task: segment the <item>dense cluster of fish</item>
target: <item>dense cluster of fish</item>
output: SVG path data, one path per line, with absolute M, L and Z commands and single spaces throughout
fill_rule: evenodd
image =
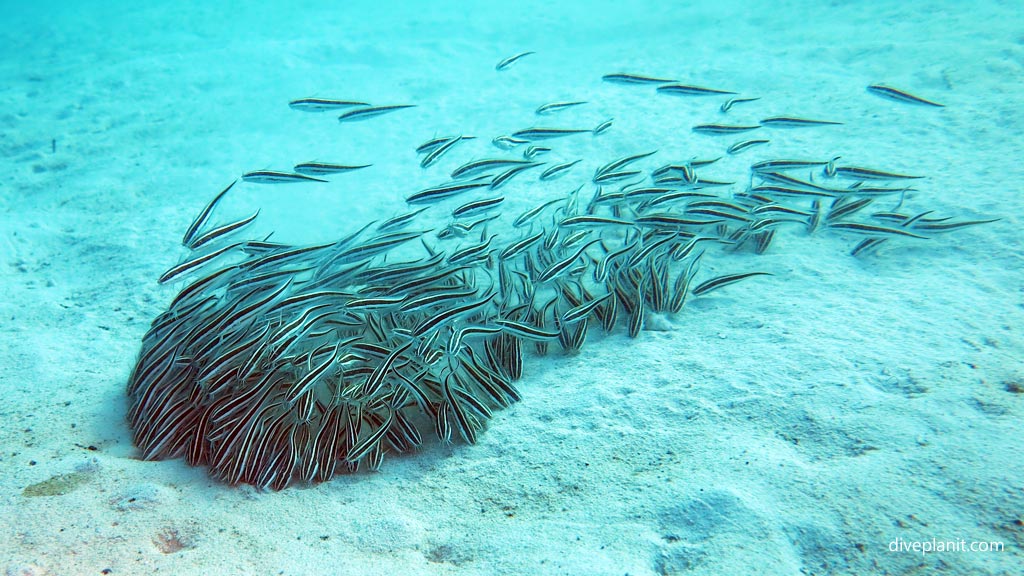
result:
M 504 155 L 466 160 L 442 183 L 406 195 L 409 211 L 327 243 L 298 245 L 238 237 L 260 212 L 220 225 L 209 224 L 218 204 L 236 183 L 216 195 L 187 229 L 182 242 L 191 255 L 161 276 L 160 282 L 190 279 L 147 332 L 128 389 L 134 439 L 146 459 L 182 457 L 224 481 L 279 489 L 295 482 L 321 482 L 339 473 L 379 467 L 385 453 L 414 451 L 429 430 L 445 443 L 457 438 L 473 444 L 493 411 L 518 400 L 524 351 L 546 354 L 552 347 L 577 354 L 592 333 L 623 328 L 635 338 L 651 313 L 678 313 L 690 299 L 769 272 L 754 269 L 702 276 L 701 263 L 740 251 L 763 253 L 783 227 L 856 235 L 855 255 L 864 255 L 891 241 L 917 241 L 978 223 L 903 209 L 906 181 L 920 177 L 840 163 L 841 159 L 763 159 L 752 164 L 742 189 L 700 174 L 719 158 L 666 161 L 645 170 L 659 152 L 649 149 L 605 162 L 566 196 L 542 202 L 518 215 L 506 214 L 501 189 L 513 180 L 547 182 L 579 172 L 580 159 L 546 163 L 551 139 L 603 134 L 612 127 L 609 119 L 594 129 L 529 127 L 492 139 Z M 654 86 L 660 95 L 729 97 L 720 111 L 757 100 L 723 90 L 683 84 L 673 80 L 621 73 L 604 76 L 605 82 Z M 260 170 L 242 175 L 244 181 L 267 184 L 315 181 L 368 166 L 307 162 L 288 171 Z M 305 98 L 289 103 L 293 109 L 316 112 L 343 110 L 340 121 L 369 118 L 409 106 L 374 106 L 358 101 Z M 828 126 L 838 122 L 794 117 L 771 117 L 756 125 L 702 124 L 692 129 L 709 134 L 734 134 L 762 128 Z M 427 140 L 416 149 L 426 170 L 473 136 L 454 135 Z M 892 88 L 873 86 L 870 91 L 905 102 L 937 105 Z M 587 103 L 573 100 L 541 105 L 536 114 L 546 117 Z M 736 155 L 767 141 L 760 139 L 732 143 L 727 152 Z M 501 72 L 531 52 L 504 59 L 495 67 Z

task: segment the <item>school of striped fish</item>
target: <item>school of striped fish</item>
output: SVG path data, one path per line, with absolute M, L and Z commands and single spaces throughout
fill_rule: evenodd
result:
M 160 277 L 160 283 L 183 282 L 180 291 L 147 332 L 127 389 L 134 440 L 146 460 L 184 457 L 190 465 L 205 465 L 216 479 L 273 489 L 325 481 L 336 474 L 379 468 L 385 453 L 412 453 L 431 432 L 442 442 L 475 442 L 494 411 L 518 400 L 524 353 L 577 353 L 595 333 L 624 329 L 632 338 L 640 335 L 650 314 L 678 314 L 689 300 L 772 273 L 766 269 L 730 269 L 730 254 L 766 252 L 779 235 L 833 233 L 854 238 L 851 254 L 861 257 L 992 220 L 967 220 L 909 207 L 914 175 L 843 163 L 841 158 L 759 158 L 731 182 L 703 176 L 720 158 L 659 158 L 658 150 L 640 150 L 618 158 L 559 158 L 557 143 L 562 138 L 614 138 L 612 118 L 590 129 L 548 123 L 490 137 L 496 151 L 487 157 L 458 159 L 449 177 L 431 187 L 403 193 L 410 210 L 330 242 L 302 246 L 242 236 L 260 211 L 226 222 L 212 223 L 219 202 L 238 182 L 231 182 L 200 211 L 181 239 L 190 254 Z M 730 155 L 751 153 L 770 140 L 747 133 L 782 134 L 772 129 L 835 129 L 839 121 L 778 115 L 753 123 L 708 122 L 691 127 L 695 133 L 741 137 L 720 149 Z M 630 89 L 653 88 L 650 96 L 719 99 L 718 116 L 758 100 L 727 90 L 630 73 L 612 73 L 600 79 Z M 241 175 L 242 182 L 317 186 L 337 176 L 372 166 L 315 161 L 296 164 L 292 170 L 257 170 Z M 289 107 L 302 112 L 337 113 L 341 123 L 414 112 L 411 104 L 372 105 L 362 101 L 316 97 L 293 100 Z M 530 187 L 557 186 L 573 190 L 516 214 L 507 212 L 502 189 L 513 181 Z M 461 144 L 477 136 L 457 134 L 429 139 L 416 148 L 423 171 L 457 155 Z M 940 104 L 885 85 L 871 85 L 868 93 L 902 103 L 937 108 Z M 548 120 L 588 105 L 584 99 L 539 104 L 535 114 Z M 525 51 L 497 63 L 499 73 L 539 57 Z M 580 173 L 583 160 L 600 166 L 591 174 Z M 701 268 L 727 271 L 704 275 Z

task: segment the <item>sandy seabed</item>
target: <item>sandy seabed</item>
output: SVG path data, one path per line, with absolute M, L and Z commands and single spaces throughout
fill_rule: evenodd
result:
M 429 12 L 396 3 L 311 3 L 256 10 L 225 2 L 187 11 L 165 4 L 21 7 L 0 23 L 0 233 L 0 393 L 0 566 L 9 574 L 786 574 L 1015 574 L 1024 563 L 1024 340 L 1022 224 L 1024 209 L 1024 18 L 1013 2 L 746 3 L 727 1 L 686 6 L 523 2 L 466 13 L 465 4 L 432 4 Z M 475 446 L 429 443 L 417 454 L 386 458 L 381 470 L 276 493 L 219 484 L 181 461 L 141 462 L 125 420 L 125 385 L 147 326 L 175 294 L 155 279 L 184 256 L 180 235 L 200 207 L 241 172 L 319 158 L 374 164 L 372 169 L 322 188 L 244 187 L 225 201 L 225 213 L 244 214 L 261 207 L 260 227 L 296 243 L 333 240 L 362 223 L 401 211 L 405 194 L 436 183 L 456 158 L 432 173 L 416 167 L 415 146 L 438 133 L 480 134 L 475 153 L 488 154 L 489 137 L 534 123 L 533 108 L 556 99 L 589 100 L 580 119 L 616 118 L 599 160 L 657 148 L 661 158 L 721 155 L 723 140 L 693 135 L 690 125 L 720 119 L 716 102 L 683 101 L 600 82 L 601 74 L 622 71 L 664 75 L 763 97 L 737 115 L 796 114 L 844 121 L 841 127 L 788 132 L 757 152 L 724 160 L 721 171 L 735 173 L 756 157 L 843 157 L 853 163 L 925 175 L 915 200 L 946 215 L 1000 221 L 927 241 L 899 243 L 871 258 L 852 258 L 850 238 L 786 234 L 764 255 L 743 263 L 775 274 L 693 301 L 680 316 L 654 320 L 635 342 L 622 334 L 591 338 L 580 356 L 527 357 L 520 403 L 497 414 Z M 287 101 L 309 94 L 419 105 L 412 110 L 350 126 L 287 109 Z M 871 96 L 864 87 L 882 81 L 940 100 L 945 109 L 914 107 Z M 1001 542 L 1003 551 L 907 552 L 901 546 L 934 541 Z M 498 59 L 523 50 L 538 52 L 505 73 L 493 70 Z M 508 189 L 510 214 L 534 204 Z

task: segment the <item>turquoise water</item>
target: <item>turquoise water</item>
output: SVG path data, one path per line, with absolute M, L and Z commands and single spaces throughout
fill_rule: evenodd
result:
M 1012 3 L 744 3 L 520 3 L 510 4 L 309 3 L 252 7 L 228 2 L 187 9 L 169 4 L 54 4 L 8 8 L 0 45 L 0 144 L 4 238 L 2 388 L 8 401 L 3 429 L 4 567 L 11 573 L 65 573 L 504 574 L 848 574 L 912 572 L 1013 573 L 1021 558 L 1021 385 L 1020 228 L 1022 73 L 1021 15 Z M 358 458 L 359 471 L 312 484 L 297 471 L 285 491 L 262 490 L 260 478 L 210 470 L 218 440 L 200 446 L 202 467 L 137 435 L 147 425 L 125 420 L 140 396 L 124 394 L 151 325 L 191 281 L 255 254 L 235 254 L 160 285 L 158 277 L 191 257 L 181 238 L 205 204 L 237 178 L 202 231 L 260 212 L 242 231 L 212 242 L 268 239 L 294 246 L 332 242 L 368 225 L 425 206 L 408 227 L 446 256 L 491 238 L 492 261 L 468 261 L 477 295 L 494 289 L 497 253 L 524 236 L 581 230 L 600 240 L 562 273 L 549 267 L 584 244 L 537 248 L 510 263 L 545 300 L 582 285 L 597 299 L 610 285 L 589 280 L 606 250 L 645 245 L 683 231 L 726 240 L 706 242 L 682 313 L 655 310 L 649 287 L 643 319 L 624 310 L 608 335 L 594 314 L 580 351 L 566 355 L 554 340 L 544 356 L 528 341 L 516 387 L 522 398 L 472 425 L 473 446 L 451 410 L 447 443 L 438 441 L 434 415 L 408 406 L 423 442 L 409 453 Z M 478 158 L 521 159 L 529 145 L 542 146 L 537 165 L 499 186 L 484 187 L 438 202 L 407 205 L 409 196 L 448 182 L 457 168 Z M 240 180 L 243 174 L 313 161 L 370 166 L 311 183 L 269 184 Z M 338 122 L 342 110 L 305 113 L 288 104 L 306 96 L 414 106 L 359 122 Z M 666 201 L 657 209 L 614 195 L 631 182 L 739 202 L 747 211 Z M 681 95 L 601 79 L 620 72 L 737 94 Z M 493 139 L 533 127 L 589 130 L 610 119 L 610 128 L 500 148 Z M 397 322 L 385 321 L 391 351 L 428 320 L 470 297 Z M 290 320 L 261 309 L 216 332 L 224 340 Z M 751 165 L 780 158 L 827 162 L 781 173 L 805 183 L 766 181 Z M 868 187 L 913 188 L 900 194 L 872 193 L 870 205 L 827 222 L 836 197 L 865 198 Z M 434 137 L 470 135 L 426 169 L 415 148 Z M 428 257 L 418 237 L 372 262 L 379 268 Z M 444 327 L 490 326 L 506 315 L 497 298 L 476 315 L 461 315 Z M 766 214 L 785 220 L 760 255 L 757 235 L 742 233 Z M 459 221 L 450 212 L 478 198 L 502 197 L 500 208 Z M 915 105 L 869 92 L 872 84 L 890 85 L 945 106 Z M 683 273 L 699 251 L 669 263 L 668 249 L 641 274 Z M 511 221 L 536 205 L 577 194 L 532 224 L 516 229 Z M 649 153 L 619 169 L 640 174 L 598 180 L 597 170 L 618 158 Z M 406 371 L 449 342 L 447 333 L 398 364 Z M 746 272 L 769 272 L 714 291 L 708 280 Z M 632 224 L 557 224 L 588 212 Z M 839 122 L 814 127 L 780 127 L 772 116 Z M 853 166 L 924 178 L 870 180 Z M 777 206 L 746 196 L 752 186 L 773 186 Z M 577 160 L 561 179 L 540 180 L 543 170 Z M 651 214 L 696 218 L 704 224 L 655 223 Z M 206 366 L 195 349 L 181 349 L 179 365 Z M 451 224 L 496 216 L 462 236 Z M 184 438 L 197 429 L 184 424 L 154 429 Z M 557 102 L 586 102 L 548 115 L 536 108 Z M 748 132 L 720 135 L 707 124 L 752 127 Z M 562 295 L 546 328 L 573 308 Z M 659 166 L 692 166 L 669 171 L 677 180 L 656 182 Z M 944 232 L 943 225 L 992 219 L 999 221 Z M 217 312 L 231 304 L 226 293 L 215 292 Z M 731 144 L 768 140 L 730 155 Z M 851 256 L 862 240 L 886 240 Z M 502 71 L 500 60 L 533 51 Z M 720 110 L 733 97 L 755 99 Z

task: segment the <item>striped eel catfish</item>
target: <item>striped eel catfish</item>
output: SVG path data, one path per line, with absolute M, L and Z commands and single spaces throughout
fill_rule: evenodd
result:
M 782 270 L 751 264 L 753 257 L 777 245 L 776 239 L 814 232 L 850 237 L 854 255 L 863 257 L 910 242 L 935 243 L 940 235 L 992 220 L 961 220 L 885 200 L 896 190 L 860 183 L 908 176 L 867 167 L 838 166 L 811 153 L 803 159 L 759 158 L 728 181 L 750 183 L 736 185 L 697 173 L 716 169 L 713 160 L 678 160 L 651 149 L 629 150 L 610 140 L 615 155 L 560 161 L 543 173 L 523 171 L 540 164 L 520 159 L 464 158 L 450 181 L 420 191 L 394 190 L 409 206 L 408 211 L 356 228 L 338 240 L 299 245 L 264 237 L 244 238 L 260 211 L 215 221 L 224 197 L 245 184 L 233 183 L 214 196 L 187 228 L 181 242 L 187 255 L 160 277 L 161 283 L 178 285 L 178 292 L 146 332 L 127 387 L 129 424 L 143 459 L 183 458 L 224 482 L 274 489 L 326 481 L 338 474 L 380 468 L 385 454 L 413 453 L 433 436 L 442 442 L 476 443 L 494 412 L 519 400 L 525 353 L 578 353 L 595 333 L 619 330 L 638 338 L 650 314 L 676 314 L 693 298 L 712 298 L 721 291 L 743 291 L 746 283 L 779 282 Z M 302 175 L 264 171 L 243 175 L 243 182 L 296 182 L 286 192 L 302 195 Z M 466 137 L 443 137 L 427 141 L 417 152 L 427 155 Z M 504 207 L 532 190 L 534 206 L 519 214 Z M 654 84 L 661 79 L 618 74 L 603 81 Z M 827 186 L 802 176 L 823 166 L 831 177 Z M 585 159 L 596 171 L 569 169 Z M 306 188 L 328 189 L 333 183 L 306 184 Z M 510 181 L 509 170 L 525 173 Z M 506 185 L 500 197 L 490 190 Z
M 874 84 L 867 87 L 868 92 L 879 96 L 900 102 L 941 108 L 945 105 L 912 94 L 903 90 L 881 84 Z

